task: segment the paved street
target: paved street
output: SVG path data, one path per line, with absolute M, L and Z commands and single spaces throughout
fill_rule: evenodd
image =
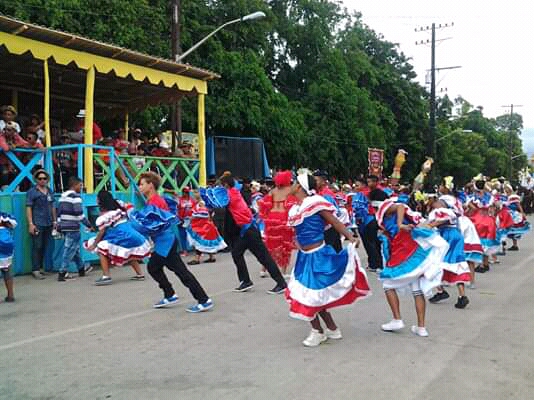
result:
M 217 263 L 190 267 L 216 303 L 212 311 L 196 315 L 185 313 L 185 307 L 192 303 L 191 296 L 173 275 L 172 280 L 182 301 L 175 308 L 155 310 L 150 305 L 161 297 L 161 292 L 148 275 L 145 282 L 129 282 L 130 268 L 112 270 L 114 282 L 110 287 L 94 287 L 98 272 L 72 282 L 58 283 L 53 275 L 40 283 L 27 276 L 15 279 L 16 304 L 0 303 L 0 399 L 308 399 L 530 399 L 534 390 L 534 249 L 533 233 L 521 241 L 521 251 L 509 254 L 487 274 L 478 274 L 477 290 L 467 290 L 471 303 L 466 310 L 455 310 L 456 292 L 450 289 L 451 299 L 439 305 L 428 305 L 427 320 L 430 338 L 414 337 L 408 328 L 416 320 L 412 298 L 402 298 L 401 311 L 408 327 L 403 333 L 389 334 L 380 331 L 380 324 L 389 320 L 391 316 L 376 276 L 370 276 L 374 294 L 369 299 L 333 312 L 345 338 L 310 349 L 300 345 L 310 329 L 307 323 L 289 319 L 283 297 L 265 294 L 274 281 L 258 278 L 259 265 L 250 258 L 249 267 L 257 288 L 251 293 L 231 293 L 238 280 L 229 254 L 220 255 Z

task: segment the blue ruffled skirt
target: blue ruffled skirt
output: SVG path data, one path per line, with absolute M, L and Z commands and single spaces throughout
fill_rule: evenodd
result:
M 14 241 L 13 236 L 11 230 L 5 227 L 0 227 L 0 269 L 7 269 L 11 264 L 14 251 Z
M 286 298 L 290 306 L 290 317 L 308 321 L 313 320 L 318 312 L 343 305 L 347 305 L 370 294 L 370 289 L 365 272 L 362 268 L 354 244 L 338 253 L 329 244 L 310 251 L 299 251 L 294 269 L 286 291 Z

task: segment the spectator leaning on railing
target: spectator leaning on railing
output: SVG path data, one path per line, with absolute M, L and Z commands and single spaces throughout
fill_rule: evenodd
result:
M 11 121 L 4 124 L 4 128 L 0 133 L 0 149 L 4 152 L 12 151 L 18 147 L 28 147 L 28 143 L 17 133 L 17 124 Z M 11 162 L 5 154 L 0 154 L 0 187 L 7 185 L 9 185 L 16 176 L 16 170 Z

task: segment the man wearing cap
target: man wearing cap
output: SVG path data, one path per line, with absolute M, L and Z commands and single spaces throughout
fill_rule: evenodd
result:
M 182 152 L 182 157 L 187 158 L 195 158 L 195 156 L 193 153 L 193 147 L 191 143 L 187 141 L 184 141 L 180 146 L 180 148 Z
M 3 132 L 7 123 L 11 122 L 14 124 L 16 131 L 17 135 L 21 133 L 21 129 L 19 124 L 16 122 L 14 120 L 17 115 L 17 113 L 15 107 L 11 105 L 7 105 L 9 106 L 3 106 L 1 110 L 2 112 L 2 118 L 4 118 L 0 120 L 0 133 Z
M 61 191 L 66 190 L 69 178 L 76 175 L 77 161 L 78 154 L 74 148 L 72 149 L 66 149 L 55 152 L 53 157 L 55 166 L 54 177 L 56 190 Z M 61 145 L 68 145 L 73 144 L 69 132 L 63 131 L 60 137 L 60 141 Z
M 75 130 L 81 133 L 82 135 L 85 127 L 85 117 L 86 113 L 84 109 L 81 109 L 77 115 L 76 117 L 77 119 Z M 103 136 L 101 128 L 99 127 L 95 121 L 93 121 L 93 144 L 94 144 L 101 140 Z
M 329 188 L 328 183 L 328 172 L 321 170 L 317 170 L 312 174 L 315 178 L 317 190 L 318 194 L 325 198 L 329 202 L 335 206 L 338 211 L 335 216 L 339 216 L 339 207 L 335 199 L 335 195 L 333 191 Z M 331 226 L 324 232 L 325 243 L 333 247 L 335 251 L 339 253 L 342 249 L 342 246 L 340 234 Z
M 32 238 L 32 274 L 35 279 L 44 279 L 43 273 L 39 269 L 44 266 L 45 255 L 48 248 L 52 243 L 52 230 L 56 228 L 56 211 L 54 205 L 54 194 L 48 185 L 49 181 L 49 175 L 45 170 L 39 169 L 33 175 L 36 185 L 31 188 L 27 193 L 26 198 L 26 213 L 29 226 L 29 232 Z

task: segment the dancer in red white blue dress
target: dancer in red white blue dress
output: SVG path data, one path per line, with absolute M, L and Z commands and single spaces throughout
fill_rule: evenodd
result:
M 454 188 L 453 177 L 444 177 L 443 182 L 439 189 L 440 193 L 439 200 L 443 201 L 447 206 L 448 208 L 453 210 L 458 219 L 458 226 L 462 234 L 464 241 L 464 252 L 466 261 L 469 267 L 471 277 L 469 287 L 474 290 L 475 286 L 475 267 L 483 262 L 483 257 L 484 251 L 479 236 L 473 223 L 469 218 L 464 215 L 464 206 L 458 195 L 458 197 L 454 195 Z
M 103 274 L 101 278 L 97 279 L 95 283 L 98 286 L 112 284 L 112 279 L 109 272 L 111 264 L 119 266 L 130 264 L 136 274 L 130 279 L 135 280 L 144 280 L 144 274 L 138 262 L 151 255 L 152 246 L 149 241 L 141 234 L 134 229 L 127 217 L 126 212 L 108 191 L 100 191 L 97 196 L 98 204 L 102 213 L 96 220 L 96 224 L 98 231 L 97 235 L 84 244 L 85 248 L 89 251 L 93 251 L 99 254 Z
M 310 334 L 302 343 L 308 347 L 314 347 L 329 339 L 341 339 L 342 335 L 328 310 L 332 308 L 349 304 L 370 294 L 370 289 L 365 272 L 361 267 L 356 250 L 359 241 L 334 215 L 337 208 L 321 196 L 315 194 L 315 179 L 307 173 L 300 173 L 293 188 L 293 193 L 300 202 L 290 209 L 288 225 L 294 227 L 299 248 L 295 265 L 286 290 L 286 298 L 289 304 L 289 313 L 291 317 L 310 322 L 312 327 Z M 348 247 L 337 252 L 329 245 L 325 244 L 324 235 L 325 229 L 331 226 L 350 241 Z M 325 322 L 327 328 L 323 330 L 319 317 Z
M 192 194 L 195 201 L 192 211 L 190 224 L 187 228 L 187 236 L 190 246 L 194 248 L 196 252 L 196 258 L 188 262 L 188 265 L 199 265 L 202 253 L 206 253 L 210 257 L 204 262 L 211 263 L 216 262 L 215 255 L 217 252 L 226 248 L 227 246 L 224 240 L 217 230 L 217 228 L 211 219 L 209 211 L 202 200 L 200 195 L 197 191 Z
M 494 214 L 495 208 L 493 204 L 494 198 L 485 189 L 486 184 L 485 180 L 476 178 L 475 185 L 476 192 L 468 199 L 467 206 L 467 214 L 475 226 L 478 234 L 484 251 L 483 261 L 483 265 L 475 268 L 475 272 L 484 273 L 489 271 L 489 256 L 493 256 L 499 251 L 500 243 L 497 234 L 496 218 Z
M 432 197 L 430 200 L 430 206 L 432 210 L 429 214 L 427 220 L 427 225 L 431 227 L 437 228 L 440 234 L 448 243 L 449 247 L 442 264 L 443 270 L 442 285 L 457 285 L 459 296 L 455 307 L 461 309 L 465 308 L 469 304 L 469 300 L 465 294 L 465 284 L 469 283 L 471 279 L 469 268 L 465 257 L 463 236 L 458 226 L 458 218 L 453 209 L 449 208 L 446 203 L 442 200 Z M 428 300 L 429 302 L 436 303 L 449 297 L 448 293 L 440 285 L 436 294 Z
M 509 211 L 513 221 L 513 225 L 509 229 L 507 234 L 508 238 L 511 238 L 513 242 L 512 246 L 507 250 L 511 251 L 519 251 L 518 242 L 519 239 L 530 230 L 530 225 L 526 218 L 526 216 L 521 205 L 521 199 L 519 195 L 515 194 L 511 185 L 507 184 L 503 187 L 507 196 L 507 200 L 505 206 Z
M 399 300 L 397 291 L 405 292 L 409 290 L 414 297 L 417 319 L 417 325 L 413 325 L 411 329 L 414 334 L 424 337 L 429 335 L 425 325 L 425 312 L 426 308 L 425 295 L 431 293 L 432 289 L 441 284 L 443 274 L 441 265 L 448 248 L 447 242 L 432 229 L 422 226 L 418 226 L 422 221 L 421 215 L 411 210 L 406 204 L 409 200 L 407 195 L 402 194 L 397 198 L 393 197 L 382 203 L 376 215 L 377 221 L 380 227 L 384 231 L 383 240 L 383 248 L 384 266 L 379 278 L 383 284 L 387 300 L 394 318 L 389 322 L 381 326 L 382 330 L 388 332 L 400 331 L 405 325 L 401 317 Z

